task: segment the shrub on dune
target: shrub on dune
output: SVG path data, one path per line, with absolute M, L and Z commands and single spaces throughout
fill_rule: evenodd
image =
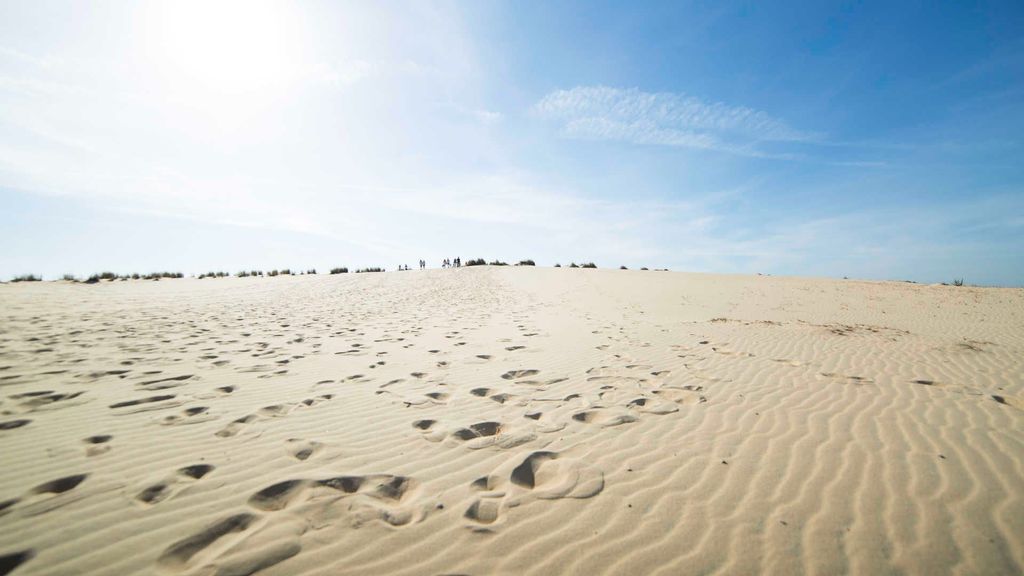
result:
M 579 268 L 579 266 L 573 262 L 569 265 L 569 268 Z
M 590 262 L 581 265 L 581 268 L 597 268 L 596 264 L 592 263 L 594 262 Z
M 535 262 L 531 259 L 526 259 L 528 260 L 522 260 L 518 262 L 517 266 L 535 266 Z
M 338 267 L 330 269 L 330 273 L 331 275 L 337 274 L 348 273 L 348 270 L 349 271 L 347 267 Z
M 494 266 L 505 266 L 509 265 L 507 263 L 496 260 L 491 262 L 490 261 L 489 265 Z
M 487 264 L 485 259 L 479 258 L 477 259 L 471 259 L 466 262 L 465 266 L 479 266 Z
M 77 278 L 74 275 L 70 274 L 64 274 L 61 279 L 65 281 L 76 282 L 78 282 Z
M 378 267 L 370 267 L 366 268 L 358 269 L 354 273 L 365 273 L 382 272 L 386 271 L 382 268 Z
M 628 268 L 626 266 L 622 265 L 621 267 L 620 265 L 620 270 L 628 270 Z
M 103 272 L 98 274 L 94 274 L 88 277 L 88 279 L 84 282 L 91 284 L 97 283 L 101 280 L 106 280 L 111 281 L 115 280 L 119 277 L 112 272 Z
M 15 276 L 12 280 L 12 282 L 31 282 L 40 281 L 43 279 L 40 277 L 32 274 L 23 275 Z

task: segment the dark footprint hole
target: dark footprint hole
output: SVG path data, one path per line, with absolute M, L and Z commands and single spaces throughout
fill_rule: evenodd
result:
M 79 474 L 61 478 L 47 482 L 36 487 L 31 492 L 37 494 L 47 493 L 60 494 L 72 490 L 80 484 L 87 478 L 88 474 Z
M 0 576 L 9 574 L 26 562 L 35 557 L 35 550 L 30 549 L 0 556 Z
M 0 430 L 10 430 L 22 427 L 30 423 L 32 421 L 28 419 L 19 419 L 11 421 L 0 422 Z
M 214 466 L 207 464 L 198 464 L 187 466 L 178 470 L 179 473 L 194 479 L 199 479 L 203 477 L 213 470 Z
M 111 409 L 133 406 L 146 403 L 158 402 L 175 398 L 175 395 L 159 395 L 136 400 L 126 401 L 113 404 L 109 406 Z
M 264 510 L 277 510 L 283 508 L 287 503 L 291 495 L 295 493 L 305 482 L 301 480 L 287 480 L 272 485 L 261 490 L 252 495 L 249 500 L 249 504 L 257 508 Z
M 483 476 L 473 481 L 469 486 L 475 490 L 482 491 L 488 491 L 493 489 L 496 483 L 495 483 L 493 478 L 489 476 Z
M 410 484 L 410 479 L 402 476 L 396 476 L 387 481 L 382 483 L 377 487 L 377 491 L 380 496 L 396 501 L 400 500 L 407 490 Z
M 235 386 L 222 386 L 215 389 L 217 390 L 224 393 L 231 393 L 235 390 Z
M 16 498 L 8 500 L 0 502 L 0 516 L 3 516 L 9 508 L 16 504 L 21 500 Z
M 539 451 L 531 454 L 518 466 L 512 472 L 511 477 L 511 481 L 516 484 L 531 489 L 535 487 L 535 475 L 540 466 L 544 461 L 554 459 L 558 457 L 557 453 L 548 451 Z
M 208 408 L 204 406 L 202 407 L 194 407 L 186 409 L 185 412 L 188 416 L 193 416 L 207 412 Z
M 112 438 L 112 435 L 94 435 L 83 440 L 88 443 L 95 444 L 101 444 L 109 442 Z
M 29 397 L 42 396 L 48 395 L 54 392 L 51 390 L 44 390 L 40 391 L 33 391 L 10 395 L 10 398 L 17 399 Z
M 136 496 L 136 499 L 145 503 L 150 504 L 161 499 L 162 495 L 167 491 L 167 485 L 163 484 L 155 484 L 157 485 L 150 486 L 146 488 Z
M 523 378 L 536 375 L 540 372 L 538 370 L 530 369 L 520 370 L 509 371 L 501 375 L 501 378 L 508 380 Z
M 453 435 L 462 440 L 467 441 L 479 437 L 486 437 L 493 436 L 499 433 L 502 425 L 498 422 L 482 422 L 470 425 L 469 428 L 463 428 L 453 433 Z
M 637 398 L 629 403 L 628 405 L 631 406 L 639 406 L 644 407 L 647 403 L 647 399 L 645 398 Z
M 318 481 L 319 485 L 342 491 L 348 493 L 352 493 L 357 492 L 365 480 L 365 478 L 360 476 L 343 476 L 339 477 L 330 478 Z
M 930 386 L 934 385 L 934 381 L 925 379 L 918 379 L 913 381 L 913 383 L 917 384 Z
M 524 417 L 535 420 L 539 420 L 542 416 L 542 412 L 533 412 L 535 413 L 530 413 L 524 414 Z
M 247 530 L 256 518 L 254 514 L 240 513 L 221 520 L 195 535 L 186 538 L 177 542 L 164 551 L 158 561 L 164 564 L 183 566 L 196 554 L 208 547 L 217 540 L 228 534 Z
M 308 459 L 313 453 L 313 448 L 305 448 L 298 451 L 294 454 L 295 458 L 303 461 Z
M 1006 405 L 1007 403 L 1004 397 L 999 395 L 991 395 L 992 399 L 996 401 L 997 403 Z
M 420 420 L 413 422 L 413 426 L 418 429 L 423 430 L 428 430 L 433 427 L 436 422 L 435 420 L 426 419 Z
M 482 397 L 487 395 L 490 391 L 490 388 L 478 388 L 470 390 L 471 394 Z
M 583 411 L 585 412 L 579 412 L 572 415 L 572 419 L 577 421 L 586 423 L 591 421 L 594 415 L 593 412 Z

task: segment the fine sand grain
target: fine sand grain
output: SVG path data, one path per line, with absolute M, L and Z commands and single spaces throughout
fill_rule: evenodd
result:
M 708 574 L 1020 574 L 1024 569 L 1024 290 L 640 271 L 478 267 L 470 269 L 358 275 L 2 285 L 0 298 L 0 573 L 31 574 Z

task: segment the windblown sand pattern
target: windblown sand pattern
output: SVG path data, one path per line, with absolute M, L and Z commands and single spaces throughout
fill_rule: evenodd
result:
M 647 574 L 839 574 L 1021 574 L 1024 559 L 1024 291 L 805 279 L 600 270 L 478 268 L 389 274 L 0 286 L 0 573 L 33 574 Z

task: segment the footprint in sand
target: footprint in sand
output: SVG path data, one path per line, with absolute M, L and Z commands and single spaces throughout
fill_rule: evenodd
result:
M 285 480 L 266 487 L 255 493 L 247 500 L 250 507 L 265 512 L 273 512 L 290 509 L 300 516 L 307 515 L 323 520 L 330 518 L 340 520 L 344 518 L 357 528 L 369 522 L 380 521 L 392 526 L 403 526 L 422 520 L 433 507 L 420 500 L 417 480 L 409 477 L 385 474 L 335 476 L 316 480 L 304 479 Z
M 191 373 L 177 376 L 163 378 L 142 382 L 136 385 L 136 389 L 144 391 L 157 391 L 181 386 L 194 377 Z
M 162 425 L 183 425 L 192 424 L 209 421 L 217 418 L 217 416 L 210 414 L 207 406 L 197 406 L 184 409 L 180 414 L 169 415 L 157 420 Z
M 201 479 L 214 470 L 215 466 L 207 464 L 196 464 L 180 468 L 167 477 L 144 488 L 135 495 L 134 499 L 139 505 L 151 506 L 164 501 L 174 496 L 194 482 Z
M 680 405 L 688 405 L 708 402 L 707 399 L 703 394 L 703 387 L 698 385 L 688 385 L 680 387 L 664 387 L 650 391 L 659 398 L 673 402 Z
M 440 426 L 436 420 L 425 419 L 412 422 L 413 427 L 421 431 L 424 439 L 433 442 L 440 442 L 450 438 L 470 449 L 476 450 L 491 447 L 495 447 L 499 449 L 510 449 L 535 440 L 537 436 L 529 427 L 516 429 L 514 427 L 493 421 L 484 421 L 450 429 Z
M 472 522 L 471 529 L 487 531 L 500 521 L 505 510 L 540 500 L 551 500 L 563 498 L 586 499 L 598 495 L 604 489 L 604 475 L 600 470 L 575 458 L 568 457 L 552 451 L 537 451 L 519 457 L 502 467 L 502 471 L 476 480 L 469 487 L 476 495 L 464 513 L 464 517 Z
M 163 570 L 175 572 L 193 571 L 199 569 L 206 573 L 225 574 L 251 574 L 279 563 L 299 553 L 301 549 L 299 538 L 306 528 L 293 522 L 287 522 L 265 526 L 259 515 L 246 512 L 228 516 L 208 525 L 196 533 L 172 544 L 163 551 L 156 562 Z
M 11 573 L 17 568 L 35 557 L 36 553 L 34 549 L 26 549 L 17 552 L 0 555 L 0 574 L 6 575 Z
M 287 440 L 288 444 L 288 453 L 297 460 L 304 461 L 308 459 L 322 447 L 322 443 L 314 441 L 309 441 L 293 438 Z
M 533 369 L 525 369 L 521 370 L 515 370 L 509 371 L 501 375 L 501 378 L 508 380 L 517 380 L 537 375 L 540 371 Z
M 82 442 L 86 444 L 86 455 L 90 457 L 100 455 L 110 451 L 111 447 L 109 443 L 113 436 L 106 434 L 102 434 L 100 435 L 96 435 L 83 439 Z
M 160 410 L 175 407 L 181 405 L 184 401 L 177 399 L 175 394 L 164 394 L 115 403 L 110 405 L 109 408 L 115 411 L 115 414 L 120 415 L 137 413 L 147 411 Z
M 0 430 L 13 430 L 27 425 L 33 421 L 29 419 L 16 419 L 14 420 L 0 422 Z
M 40 484 L 33 488 L 20 498 L 16 498 L 5 502 L 3 506 L 4 512 L 17 504 L 19 513 L 23 516 L 36 516 L 66 505 L 85 497 L 84 493 L 77 489 L 90 475 L 83 473 L 63 477 Z
M 610 427 L 639 421 L 638 417 L 625 410 L 598 408 L 574 413 L 571 417 L 574 421 L 590 424 L 594 424 L 604 427 Z

